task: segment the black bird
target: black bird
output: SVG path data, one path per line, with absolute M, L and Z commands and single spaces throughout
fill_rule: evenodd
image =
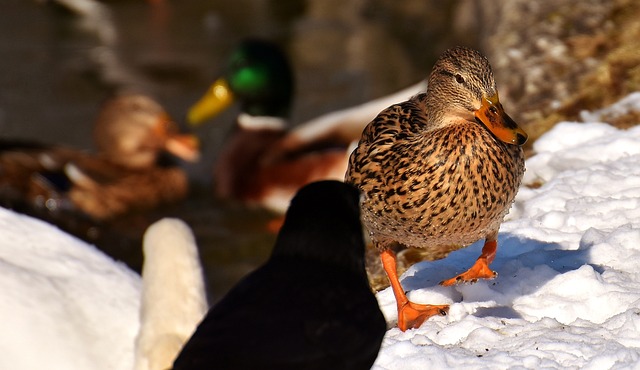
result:
M 309 184 L 300 190 L 292 201 L 270 258 L 265 264 L 242 280 L 209 312 L 175 360 L 173 370 L 222 369 L 370 369 L 376 358 L 386 330 L 386 323 L 368 283 L 364 265 L 364 246 L 359 207 L 359 192 L 349 185 L 336 181 L 322 181 Z

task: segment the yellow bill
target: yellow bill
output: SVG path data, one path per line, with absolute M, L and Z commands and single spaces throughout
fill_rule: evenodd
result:
M 191 125 L 196 125 L 200 124 L 206 120 L 214 117 L 229 107 L 233 102 L 234 97 L 225 78 L 220 78 L 213 83 L 205 95 L 194 105 L 189 110 L 187 118 Z

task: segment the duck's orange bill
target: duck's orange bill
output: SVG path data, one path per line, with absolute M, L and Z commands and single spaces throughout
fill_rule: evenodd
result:
M 482 105 L 479 109 L 475 111 L 475 117 L 485 125 L 497 138 L 506 143 L 516 145 L 523 145 L 527 140 L 529 135 L 523 130 L 507 115 L 499 101 L 497 92 L 494 96 L 488 97 L 483 97 L 482 101 Z
M 187 118 L 191 125 L 197 125 L 210 118 L 212 118 L 219 114 L 230 106 L 233 102 L 234 97 L 227 82 L 223 77 L 214 82 L 202 98 L 190 108 Z
M 191 134 L 179 134 L 169 137 L 165 145 L 165 149 L 170 153 L 182 159 L 190 162 L 194 162 L 198 161 L 200 157 L 199 144 L 198 138 Z
M 192 134 L 182 133 L 178 132 L 178 127 L 176 123 L 172 121 L 168 114 L 165 113 L 160 115 L 154 127 L 154 131 L 157 139 L 164 143 L 164 149 L 168 152 L 184 160 L 192 162 L 199 160 L 200 154 L 200 144 L 198 138 Z

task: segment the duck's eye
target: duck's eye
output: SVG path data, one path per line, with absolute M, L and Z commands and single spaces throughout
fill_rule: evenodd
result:
M 462 75 L 458 74 L 455 75 L 456 82 L 461 83 L 459 84 L 463 84 L 465 81 L 464 77 Z

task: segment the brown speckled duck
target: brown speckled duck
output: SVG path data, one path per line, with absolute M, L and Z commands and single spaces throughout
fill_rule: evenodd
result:
M 374 244 L 380 252 L 382 263 L 390 281 L 398 305 L 398 327 L 402 330 L 418 327 L 430 316 L 447 314 L 449 306 L 417 304 L 409 301 L 399 281 L 396 269 L 396 257 L 392 249 L 396 242 L 409 247 L 428 249 L 434 258 L 444 258 L 449 252 L 465 247 L 482 238 L 486 240 L 481 255 L 469 270 L 453 278 L 440 282 L 444 286 L 493 278 L 498 275 L 488 267 L 496 255 L 498 229 L 515 197 L 524 172 L 524 155 L 521 146 L 527 141 L 527 135 L 503 110 L 489 62 L 485 56 L 470 48 L 456 47 L 446 51 L 435 64 L 429 78 L 427 91 L 384 110 L 365 128 L 358 146 L 352 154 L 346 176 L 346 182 L 353 184 L 363 191 L 362 210 L 363 222 L 369 231 Z
M 0 147 L 0 197 L 4 205 L 20 208 L 45 207 L 52 211 L 63 209 L 77 210 L 97 220 L 107 219 L 134 209 L 148 209 L 163 203 L 178 200 L 186 195 L 188 184 L 186 175 L 180 167 L 159 165 L 159 158 L 162 152 L 167 152 L 186 160 L 198 159 L 198 143 L 194 136 L 180 133 L 177 126 L 158 103 L 146 96 L 137 94 L 128 94 L 116 97 L 105 102 L 98 117 L 94 130 L 97 155 L 74 149 L 57 146 L 2 142 Z
M 64 171 L 73 184 L 69 192 L 69 197 L 75 206 L 96 219 L 105 219 L 136 209 L 149 209 L 164 203 L 176 201 L 185 197 L 188 190 L 188 179 L 183 170 L 177 166 L 163 164 L 161 160 L 163 153 L 169 153 L 184 160 L 193 161 L 197 160 L 199 155 L 197 139 L 193 135 L 180 133 L 176 123 L 170 119 L 162 106 L 148 96 L 137 94 L 126 94 L 107 101 L 101 110 L 94 129 L 94 138 L 99 156 L 82 161 L 67 163 Z

